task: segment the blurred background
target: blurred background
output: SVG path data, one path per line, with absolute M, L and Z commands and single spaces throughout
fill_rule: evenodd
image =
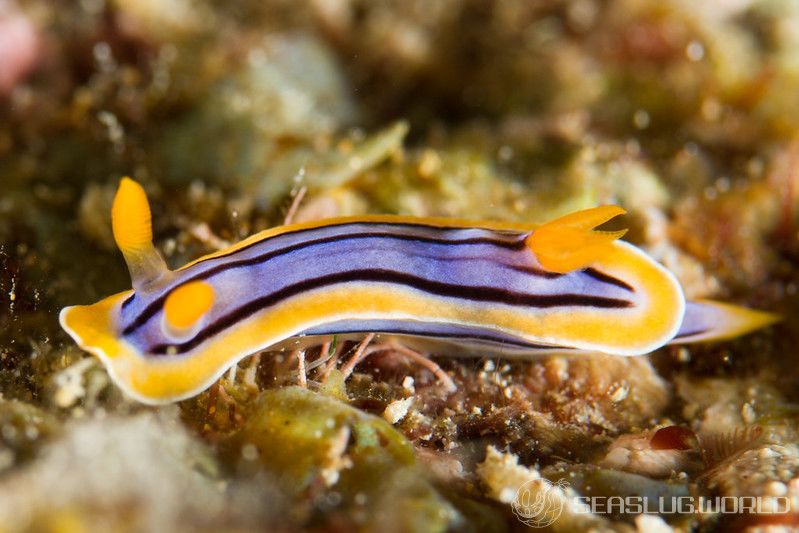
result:
M 570 476 L 572 487 L 599 487 L 608 494 L 744 495 L 787 494 L 799 499 L 796 411 L 797 208 L 799 204 L 799 4 L 791 0 L 584 0 L 562 1 L 445 0 L 427 1 L 0 0 L 0 531 L 341 530 L 356 527 L 422 531 L 520 529 L 503 495 L 513 460 L 523 475 Z M 270 396 L 297 377 L 283 355 L 258 359 L 249 378 L 169 408 L 146 409 L 123 398 L 97 363 L 75 347 L 57 325 L 57 311 L 65 305 L 93 302 L 130 284 L 111 234 L 109 210 L 119 178 L 127 174 L 144 184 L 152 201 L 156 243 L 174 267 L 281 222 L 296 199 L 295 222 L 370 212 L 540 222 L 580 208 L 615 202 L 627 209 L 628 238 L 676 273 L 690 298 L 713 297 L 781 313 L 787 318 L 777 329 L 720 346 L 662 350 L 649 358 L 533 361 L 438 360 L 459 384 L 459 393 L 444 398 L 428 372 L 389 355 L 369 362 L 337 393 L 352 406 Z M 607 463 L 606 454 L 619 438 L 639 436 L 674 424 L 714 445 L 676 443 L 679 477 L 639 462 Z M 397 447 L 374 459 L 342 447 L 338 463 L 321 451 L 342 434 L 333 432 L 317 443 L 304 440 L 330 412 L 355 435 L 370 412 L 395 427 L 372 428 Z M 590 525 L 621 530 L 647 529 L 633 518 L 586 515 L 551 524 L 554 531 Z M 761 524 L 760 517 L 668 517 L 676 527 L 746 527 Z M 284 412 L 309 421 L 305 432 L 278 437 L 266 430 Z M 355 478 L 330 482 L 329 472 L 359 472 Z M 278 455 L 282 448 L 297 448 L 299 456 Z M 491 464 L 488 446 L 501 450 Z

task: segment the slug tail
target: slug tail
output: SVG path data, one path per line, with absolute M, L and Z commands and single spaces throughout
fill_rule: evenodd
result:
M 776 323 L 782 320 L 780 316 L 775 314 L 710 300 L 699 300 L 687 302 L 685 315 L 679 331 L 670 344 L 683 344 L 724 340 L 741 336 Z

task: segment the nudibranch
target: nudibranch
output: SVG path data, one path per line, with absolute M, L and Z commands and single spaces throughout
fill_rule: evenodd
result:
M 624 232 L 604 232 L 593 229 L 625 211 L 617 206 L 604 206 L 577 212 L 538 226 L 524 224 L 390 216 L 345 217 L 278 227 L 258 233 L 227 249 L 200 258 L 172 272 L 153 244 L 149 204 L 141 185 L 123 177 L 112 207 L 113 235 L 131 274 L 133 288 L 90 305 L 66 307 L 60 314 L 61 325 L 81 347 L 99 357 L 113 379 L 128 395 L 148 404 L 176 401 L 200 393 L 243 357 L 283 343 L 373 332 L 456 345 L 450 353 L 488 353 L 522 357 L 554 352 L 578 353 L 599 352 L 624 356 L 644 355 L 670 342 L 695 342 L 737 336 L 775 321 L 771 314 L 708 301 L 687 303 L 676 277 L 638 248 L 619 239 Z

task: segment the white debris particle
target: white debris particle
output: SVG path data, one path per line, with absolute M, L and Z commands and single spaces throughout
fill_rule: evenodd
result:
M 244 460 L 252 462 L 258 459 L 259 453 L 258 449 L 255 445 L 250 443 L 245 445 L 241 449 L 241 455 Z
M 783 483 L 779 481 L 771 481 L 765 485 L 764 491 L 766 495 L 771 496 L 776 496 L 778 497 L 786 495 L 788 491 L 788 487 Z
M 413 400 L 412 396 L 404 399 L 393 401 L 387 405 L 382 415 L 385 420 L 392 424 L 395 424 L 402 420 L 407 414 Z
M 113 144 L 114 148 L 117 153 L 121 153 L 124 147 L 125 132 L 123 127 L 116 116 L 112 113 L 107 111 L 100 111 L 97 116 L 98 120 L 106 127 L 109 141 Z
M 650 124 L 650 116 L 648 112 L 642 109 L 638 109 L 634 114 L 633 118 L 633 122 L 636 128 L 642 130 L 647 128 Z
M 751 403 L 747 402 L 748 403 L 744 403 L 741 409 L 741 416 L 744 422 L 748 424 L 752 424 L 756 422 L 757 416 L 755 411 Z
M 350 428 L 344 425 L 338 432 L 329 442 L 330 446 L 326 453 L 325 462 L 320 470 L 320 474 L 326 486 L 330 487 L 336 484 L 339 479 L 341 470 L 351 468 L 353 464 L 351 459 L 345 454 L 350 436 Z
M 488 446 L 485 461 L 477 466 L 477 473 L 489 497 L 507 505 L 515 504 L 520 488 L 525 487 L 534 492 L 533 498 L 542 497 L 546 494 L 562 511 L 551 525 L 551 530 L 558 532 L 594 529 L 599 530 L 609 530 L 609 522 L 603 517 L 591 514 L 590 509 L 575 498 L 574 490 L 547 481 L 542 477 L 537 469 L 519 465 L 517 456 L 509 453 L 502 453 L 492 446 Z
M 364 161 L 359 157 L 352 157 L 349 161 L 349 167 L 353 170 L 357 171 L 361 170 L 364 166 Z
M 689 60 L 696 62 L 702 60 L 704 56 L 704 47 L 701 42 L 694 40 L 689 43 L 686 48 L 686 55 Z
M 96 364 L 94 358 L 85 358 L 78 361 L 55 375 L 53 381 L 56 388 L 53 396 L 53 400 L 56 405 L 61 408 L 66 408 L 70 407 L 85 396 L 86 392 L 83 381 L 83 377 L 86 371 Z
M 670 533 L 674 531 L 663 519 L 658 516 L 649 514 L 641 514 L 636 517 L 635 522 L 636 527 L 639 532 L 652 533 Z
M 487 494 L 501 503 L 509 504 L 513 502 L 519 487 L 528 482 L 542 478 L 538 471 L 518 464 L 518 458 L 512 454 L 502 453 L 492 446 L 488 446 L 485 461 L 478 466 L 477 472 L 482 481 L 488 488 Z
M 612 402 L 617 403 L 622 401 L 627 398 L 630 389 L 628 385 L 624 383 L 617 383 L 610 387 L 609 396 Z

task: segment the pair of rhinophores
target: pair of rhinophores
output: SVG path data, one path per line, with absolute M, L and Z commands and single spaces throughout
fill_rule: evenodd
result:
M 302 338 L 305 344 L 318 344 L 334 335 L 375 333 L 402 336 L 405 341 L 435 341 L 438 353 L 526 357 L 557 352 L 575 354 L 597 352 L 625 356 L 643 355 L 669 343 L 688 343 L 734 337 L 774 322 L 775 315 L 710 301 L 686 302 L 681 287 L 673 275 L 639 249 L 618 239 L 624 232 L 603 232 L 592 229 L 625 211 L 611 205 L 576 212 L 539 226 L 501 222 L 471 222 L 454 219 L 383 216 L 348 217 L 277 227 L 258 233 L 229 248 L 198 259 L 171 272 L 153 245 L 149 206 L 144 190 L 133 179 L 122 179 L 112 209 L 113 233 L 131 274 L 133 288 L 92 305 L 67 307 L 59 315 L 62 326 L 82 348 L 102 359 L 115 383 L 131 396 L 145 403 L 164 403 L 186 398 L 201 392 L 245 356 Z

